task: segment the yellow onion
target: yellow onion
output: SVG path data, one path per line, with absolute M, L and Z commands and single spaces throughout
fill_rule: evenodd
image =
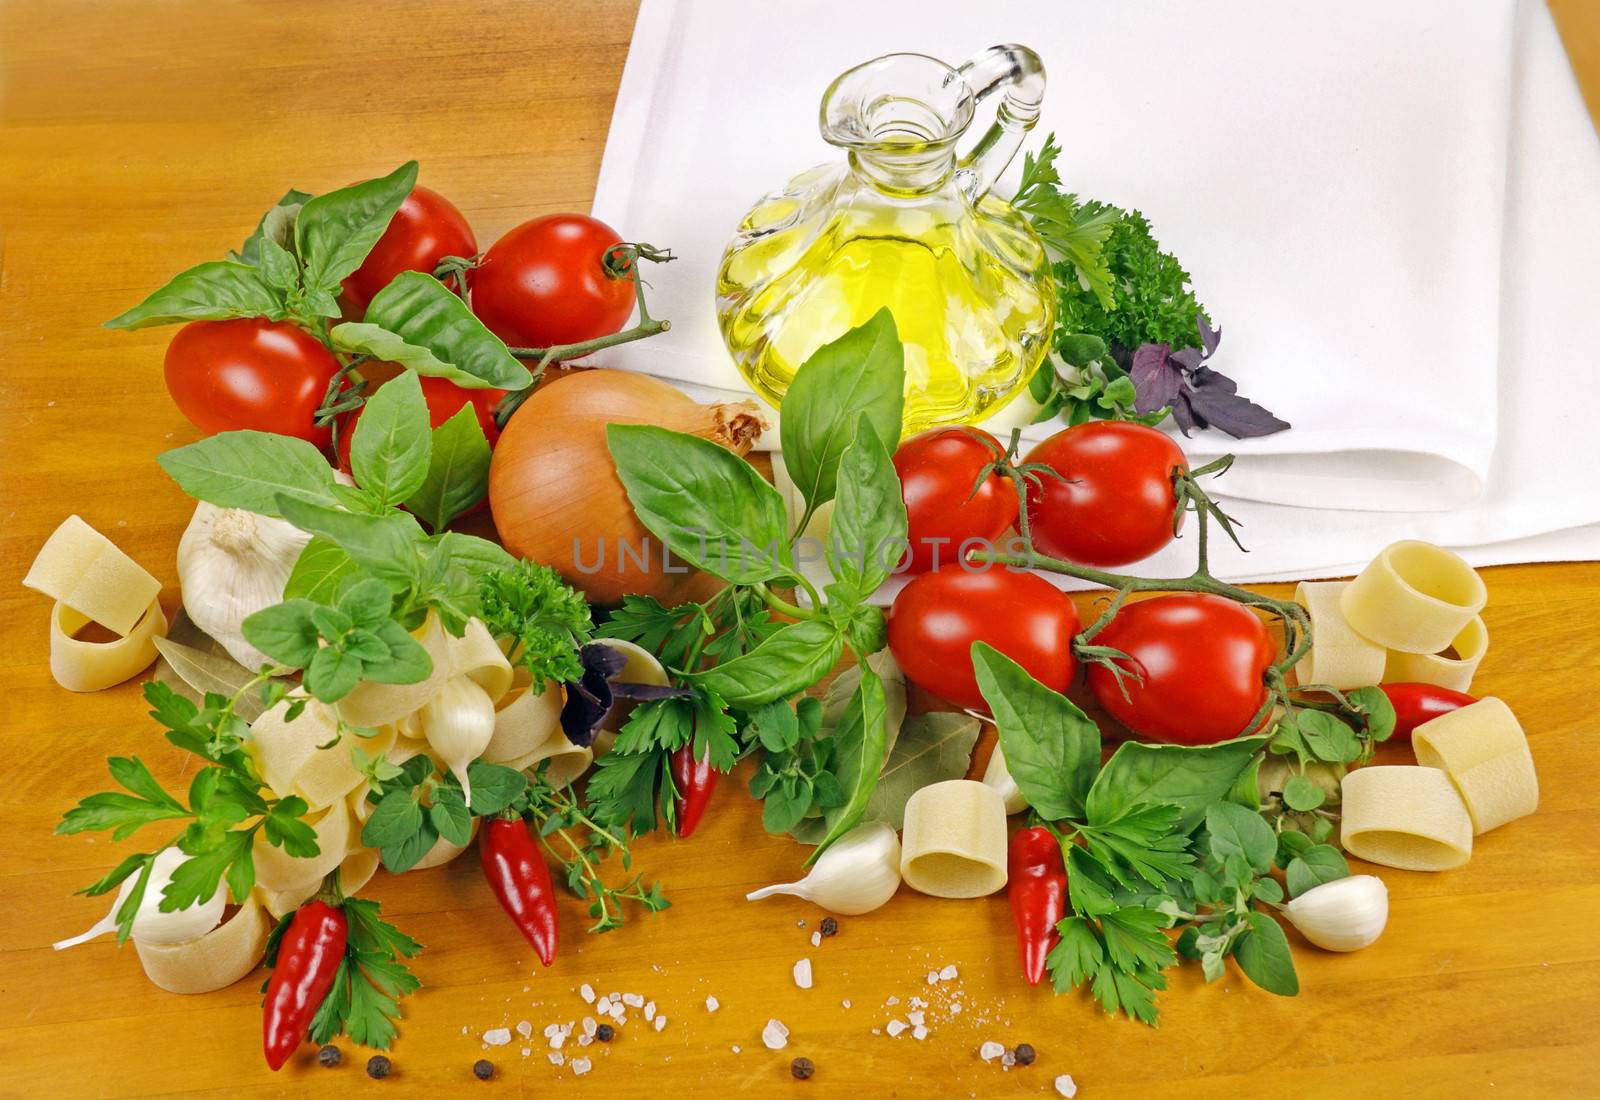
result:
M 497 444 L 490 469 L 489 498 L 496 527 L 506 548 L 516 555 L 551 566 L 593 603 L 614 607 L 628 594 L 652 595 L 669 605 L 706 598 L 720 583 L 673 559 L 664 563 L 662 544 L 637 520 L 607 447 L 607 424 L 649 424 L 707 438 L 740 455 L 746 454 L 764 426 L 753 402 L 701 405 L 669 384 L 640 374 L 598 369 L 565 376 L 534 393 L 509 421 Z

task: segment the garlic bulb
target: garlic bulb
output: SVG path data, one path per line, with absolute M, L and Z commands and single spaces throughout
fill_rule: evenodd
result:
M 997 741 L 990 757 L 981 782 L 997 791 L 1002 797 L 1006 814 L 1011 815 L 1024 811 L 1029 806 L 1009 771 L 1000 745 Z
M 481 687 L 466 675 L 453 677 L 421 708 L 419 715 L 424 736 L 437 757 L 460 782 L 464 797 L 470 805 L 470 785 L 466 767 L 480 756 L 493 737 L 496 719 L 495 703 Z
M 156 854 L 145 891 L 132 925 L 132 939 L 144 944 L 175 944 L 199 938 L 220 925 L 227 899 L 225 888 L 221 887 L 207 900 L 178 911 L 162 912 L 159 908 L 164 890 L 177 866 L 190 858 L 176 847 L 169 847 Z M 140 874 L 136 873 L 125 879 L 107 915 L 84 933 L 55 943 L 53 949 L 60 950 L 86 942 L 117 928 L 116 913 L 136 884 Z
M 799 882 L 769 886 L 747 894 L 747 900 L 757 900 L 776 895 L 797 896 L 813 902 L 822 908 L 841 915 L 859 915 L 875 910 L 889 901 L 900 885 L 900 841 L 893 828 L 883 821 L 863 823 L 844 835 L 821 855 L 808 875 Z
M 245 617 L 282 600 L 287 580 L 300 553 L 312 537 L 283 520 L 200 502 L 180 541 L 177 553 L 177 566 L 185 612 L 200 629 L 218 642 L 236 662 L 253 671 L 273 662 L 244 639 L 240 627 Z
M 1377 941 L 1386 925 L 1388 910 L 1387 888 L 1380 878 L 1370 875 L 1354 875 L 1322 884 L 1289 901 L 1282 911 L 1295 927 L 1312 943 L 1327 950 L 1345 952 L 1359 950 Z

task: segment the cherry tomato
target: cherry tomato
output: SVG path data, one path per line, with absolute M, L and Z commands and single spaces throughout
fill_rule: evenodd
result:
M 1027 508 L 1034 546 L 1043 554 L 1082 564 L 1103 567 L 1121 566 L 1151 556 L 1173 539 L 1176 502 L 1171 475 L 1186 464 L 1182 451 L 1167 434 L 1143 425 L 1118 421 L 1092 421 L 1062 431 L 1040 443 L 1025 457 L 1025 463 L 1042 463 L 1062 476 L 1043 475 L 1037 488 L 1030 485 Z
M 331 352 L 307 331 L 289 323 L 251 318 L 192 322 L 179 329 L 166 350 L 164 369 L 166 385 L 176 405 L 193 424 L 208 433 L 248 429 L 293 436 L 326 447 L 331 429 L 314 425 L 314 417 L 339 366 Z
M 888 642 L 894 658 L 911 681 L 961 707 L 988 710 L 976 681 L 970 654 L 973 641 L 985 641 L 1018 663 L 1040 682 L 1057 691 L 1065 691 L 1076 669 L 1071 644 L 1080 627 L 1077 611 L 1069 597 L 1036 575 L 999 568 L 978 571 L 950 568 L 917 576 L 896 597 L 888 619 Z
M 919 573 L 960 565 L 963 544 L 970 541 L 993 545 L 1017 518 L 1019 508 L 1014 482 L 991 471 L 973 493 L 986 465 L 1004 456 L 1005 450 L 993 436 L 977 428 L 949 427 L 926 431 L 901 444 L 893 459 L 901 484 L 908 515 L 908 539 L 911 548 L 901 566 L 908 572 Z
M 1442 715 L 1478 701 L 1474 696 L 1428 683 L 1387 683 L 1379 685 L 1380 689 L 1388 698 L 1396 713 L 1396 725 L 1390 740 L 1409 741 L 1415 729 L 1422 724 Z
M 499 388 L 471 389 L 459 386 L 447 379 L 422 375 L 419 379 L 429 414 L 430 427 L 438 428 L 452 417 L 466 404 L 471 403 L 491 449 L 498 440 L 500 432 L 495 423 L 495 408 L 507 392 Z M 350 448 L 355 426 L 365 408 L 364 404 L 341 425 L 339 445 L 339 467 L 346 473 L 351 473 Z
M 1093 640 L 1093 644 L 1117 648 L 1133 660 L 1118 665 L 1141 673 L 1143 683 L 1125 675 L 1126 699 L 1113 674 L 1101 664 L 1090 665 L 1087 682 L 1096 699 L 1114 718 L 1143 739 L 1187 745 L 1202 745 L 1230 739 L 1242 733 L 1264 704 L 1269 693 L 1262 677 L 1278 653 L 1263 619 L 1239 603 L 1211 594 L 1174 593 L 1126 605 Z
M 466 220 L 457 208 L 440 194 L 420 185 L 414 187 L 358 270 L 344 280 L 343 287 L 346 298 L 359 310 L 364 310 L 374 296 L 403 271 L 433 272 L 445 256 L 473 257 L 477 251 L 476 239 Z
M 586 216 L 562 214 L 536 218 L 512 229 L 492 245 L 470 277 L 473 309 L 486 326 L 511 347 L 545 347 L 588 340 L 621 331 L 636 303 L 633 279 L 611 275 L 602 262 L 621 237 L 604 223 Z

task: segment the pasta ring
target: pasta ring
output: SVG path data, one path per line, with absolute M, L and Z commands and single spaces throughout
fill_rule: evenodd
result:
M 1487 590 L 1480 576 L 1461 557 L 1436 545 L 1414 540 L 1404 540 L 1387 546 L 1345 589 L 1339 601 L 1346 620 L 1362 636 L 1388 649 L 1417 654 L 1432 654 L 1445 650 L 1487 603 Z

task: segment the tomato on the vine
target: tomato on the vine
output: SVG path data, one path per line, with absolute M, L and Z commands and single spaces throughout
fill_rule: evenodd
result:
M 994 544 L 1016 519 L 1019 509 L 1016 487 L 1010 479 L 992 471 L 985 475 L 985 467 L 1004 458 L 1005 450 L 992 435 L 974 427 L 947 427 L 928 430 L 902 443 L 893 457 L 908 515 L 908 552 L 902 566 L 907 572 L 918 573 L 960 565 L 963 544 L 968 542 Z
M 1120 421 L 1092 421 L 1064 430 L 1040 443 L 1026 457 L 1025 462 L 1043 464 L 1061 476 L 1042 475 L 1029 488 L 1027 509 L 1034 547 L 1045 555 L 1092 566 L 1115 567 L 1141 560 L 1163 548 L 1174 536 L 1175 492 L 1172 481 L 1174 471 L 1186 467 L 1185 455 L 1168 434 L 1140 424 Z
M 495 242 L 469 276 L 472 308 L 483 323 L 510 347 L 543 347 L 585 341 L 621 331 L 636 304 L 634 277 L 613 275 L 604 262 L 622 238 L 605 223 L 583 215 L 560 214 L 540 217 L 515 227 Z
M 1096 662 L 1088 668 L 1088 686 L 1103 708 L 1128 729 L 1147 740 L 1200 746 L 1239 736 L 1266 703 L 1269 692 L 1263 677 L 1278 652 L 1265 621 L 1249 608 L 1224 597 L 1200 593 L 1171 593 L 1124 606 L 1091 642 L 1121 651 L 1131 660 L 1116 659 L 1119 667 L 1144 679 L 1124 674 L 1120 687 L 1111 670 Z
M 1045 686 L 1064 692 L 1076 670 L 1072 644 L 1081 623 L 1071 598 L 1037 575 L 995 567 L 979 571 L 950 568 L 917 576 L 897 595 L 888 617 L 888 647 L 909 680 L 958 706 L 988 710 L 976 681 L 970 650 L 974 641 L 984 641 L 1015 661 Z
M 190 322 L 180 329 L 168 346 L 164 362 L 165 383 L 176 405 L 193 424 L 209 433 L 248 429 L 292 436 L 326 447 L 331 428 L 314 424 L 314 418 L 340 365 L 331 352 L 310 333 L 294 324 L 258 318 Z
M 345 297 L 358 309 L 365 309 L 375 295 L 399 274 L 406 271 L 418 271 L 431 274 L 445 256 L 473 257 L 477 251 L 476 239 L 464 216 L 452 203 L 431 189 L 417 185 L 399 207 L 389 225 L 358 269 L 343 281 Z
M 495 388 L 465 388 L 439 376 L 419 376 L 419 382 L 428 410 L 430 427 L 437 428 L 454 416 L 462 407 L 470 403 L 491 449 L 498 440 L 500 431 L 495 422 L 495 409 L 507 391 Z M 355 426 L 364 410 L 364 405 L 342 422 L 339 443 L 339 468 L 347 473 L 351 473 L 350 450 Z

